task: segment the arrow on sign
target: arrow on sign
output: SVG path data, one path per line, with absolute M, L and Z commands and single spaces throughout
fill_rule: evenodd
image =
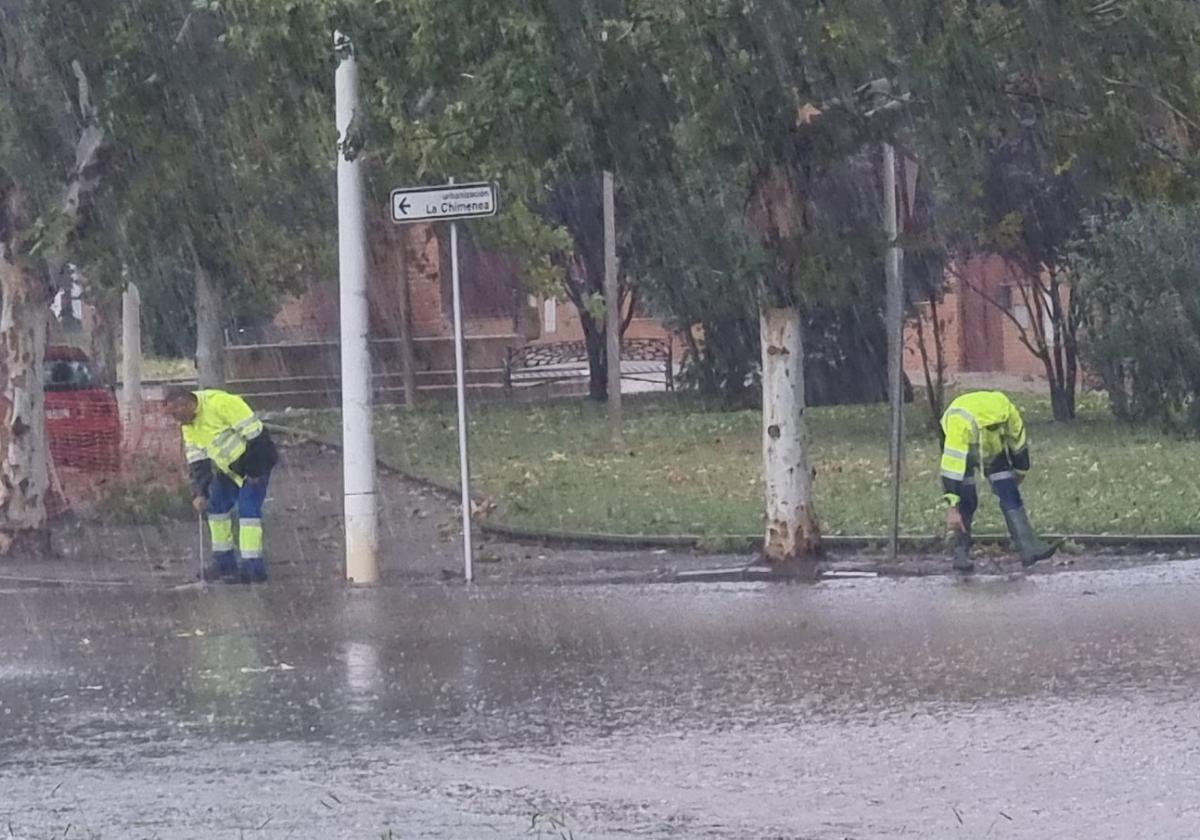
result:
M 407 215 L 410 206 L 409 201 L 407 197 L 402 197 L 398 204 L 397 208 L 402 215 Z

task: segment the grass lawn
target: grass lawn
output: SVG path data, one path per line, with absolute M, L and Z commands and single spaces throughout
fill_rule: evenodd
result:
M 758 533 L 762 530 L 760 415 L 755 411 L 711 411 L 687 397 L 628 399 L 624 445 L 616 449 L 609 441 L 602 408 L 579 402 L 476 405 L 470 415 L 474 491 L 496 504 L 493 519 L 513 527 L 649 535 L 679 533 L 711 536 Z M 1035 526 L 1044 531 L 1100 534 L 1191 533 L 1200 527 L 1200 479 L 1192 466 L 1200 461 L 1200 443 L 1124 426 L 1111 419 L 1101 401 L 1087 397 L 1075 424 L 1051 423 L 1047 400 L 1021 394 L 1016 400 L 1029 420 L 1034 470 L 1023 487 Z M 887 406 L 813 408 L 809 413 L 816 481 L 816 506 L 826 534 L 882 535 L 887 531 Z M 407 415 L 402 409 L 381 409 L 377 416 L 377 446 L 381 456 L 411 473 L 452 483 L 457 481 L 456 421 L 452 406 L 429 406 Z M 928 410 L 919 402 L 909 407 L 907 458 L 901 514 L 904 533 L 927 535 L 939 530 L 943 517 L 936 440 L 925 431 Z M 290 413 L 280 421 L 335 437 L 340 434 L 340 416 L 333 412 Z M 1004 531 L 994 498 L 984 488 L 976 530 L 980 533 Z
M 161 357 L 150 355 L 144 355 L 142 362 L 142 376 L 144 380 L 157 380 L 194 379 L 197 374 L 192 359 L 182 358 Z

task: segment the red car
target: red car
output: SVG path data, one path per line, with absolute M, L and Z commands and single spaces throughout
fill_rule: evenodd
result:
M 78 348 L 66 346 L 52 346 L 47 349 L 44 366 L 45 415 L 50 454 L 56 466 L 77 468 L 92 471 L 113 472 L 120 468 L 122 428 L 119 407 L 114 391 L 97 383 L 88 355 Z

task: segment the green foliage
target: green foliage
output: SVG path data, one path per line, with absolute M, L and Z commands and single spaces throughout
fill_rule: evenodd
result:
M 1161 202 L 1136 206 L 1127 216 L 1107 226 L 1091 242 L 1085 256 L 1078 263 L 1076 272 L 1088 322 L 1084 347 L 1091 368 L 1100 375 L 1115 413 L 1125 419 L 1156 421 L 1169 426 L 1185 425 L 1200 431 L 1200 284 L 1200 242 L 1195 234 L 1200 227 L 1200 204 L 1173 206 Z
M 87 108 L 103 95 L 99 69 L 104 57 L 94 44 L 103 40 L 106 19 L 118 4 L 102 0 L 92 3 L 75 0 L 15 0 L 0 8 L 0 102 L 0 223 L 0 238 L 17 256 L 58 263 L 66 259 L 69 247 L 91 219 L 88 206 L 82 207 L 84 219 L 68 218 L 63 200 L 75 170 L 76 150 L 83 128 L 92 120 Z
M 574 243 L 569 231 L 548 221 L 534 211 L 520 198 L 506 206 L 503 218 L 498 222 L 492 222 L 485 226 L 484 232 L 490 244 L 517 259 L 524 285 L 523 292 L 546 296 L 559 296 L 565 278 L 564 265 L 574 250 Z
M 541 0 L 128 0 L 24 0 L 6 5 L 4 42 L 44 45 L 32 60 L 9 66 L 0 97 L 0 171 L 19 174 L 26 205 L 20 240 L 29 248 L 67 251 L 101 283 L 118 286 L 125 275 L 141 283 L 156 349 L 190 351 L 192 249 L 224 285 L 236 314 L 266 317 L 282 290 L 332 273 L 332 33 L 337 28 L 351 36 L 362 64 L 365 111 L 357 117 L 377 208 L 395 183 L 480 177 L 502 183 L 502 213 L 479 228 L 486 243 L 515 254 L 528 291 L 545 294 L 562 285 L 571 261 L 587 262 L 586 235 L 548 210 L 565 187 L 617 171 L 623 272 L 643 300 L 678 327 L 702 326 L 692 372 L 710 390 L 739 390 L 758 364 L 754 308 L 761 290 L 806 307 L 815 336 L 829 335 L 831 358 L 879 332 L 880 262 L 878 143 L 888 139 L 921 161 L 923 216 L 904 242 L 936 267 L 947 249 L 998 249 L 1032 267 L 1063 264 L 1087 231 L 1086 220 L 1133 197 L 1180 202 L 1194 196 L 1197 171 L 1193 137 L 1200 122 L 1200 10 L 1185 0 L 1064 0 L 1060 3 L 735 0 Z M 105 198 L 80 234 L 54 224 L 76 127 L 61 105 L 75 59 L 88 71 L 109 137 Z
M 106 116 L 114 138 L 111 201 L 105 209 L 105 237 L 91 255 L 110 278 L 120 278 L 122 266 L 142 287 L 150 317 L 163 312 L 188 334 L 191 318 L 180 318 L 179 296 L 188 301 L 196 260 L 225 287 L 231 312 L 245 316 L 267 308 L 280 290 L 328 271 L 332 240 L 328 224 L 333 200 L 328 179 L 320 174 L 331 167 L 331 148 L 321 148 L 319 126 L 327 120 L 321 89 L 297 89 L 286 65 L 292 54 L 246 49 L 230 38 L 242 23 L 219 3 L 148 0 L 132 0 L 110 19 L 106 36 L 115 54 L 106 67 Z

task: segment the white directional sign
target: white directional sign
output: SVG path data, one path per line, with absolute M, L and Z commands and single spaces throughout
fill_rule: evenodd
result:
M 391 193 L 392 220 L 397 223 L 408 223 L 422 221 L 443 221 L 496 215 L 498 203 L 495 185 L 489 183 L 473 183 L 469 184 L 455 184 L 433 187 L 421 187 L 397 189 Z

